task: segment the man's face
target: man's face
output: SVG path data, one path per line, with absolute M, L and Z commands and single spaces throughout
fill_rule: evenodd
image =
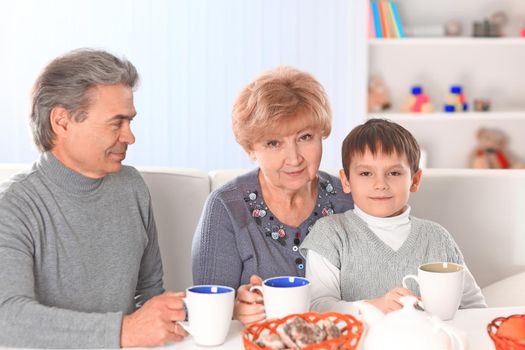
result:
M 131 88 L 121 84 L 115 85 L 98 85 L 91 90 L 90 105 L 87 110 L 87 118 L 80 122 L 77 122 L 70 116 L 61 139 L 52 150 L 53 154 L 69 168 L 85 176 L 93 178 L 101 178 L 109 173 L 118 172 L 121 168 L 121 162 L 125 159 L 127 147 L 136 141 L 130 127 L 130 123 L 136 113 L 133 102 L 133 94 Z

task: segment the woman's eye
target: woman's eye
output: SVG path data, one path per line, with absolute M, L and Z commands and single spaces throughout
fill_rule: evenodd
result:
M 279 146 L 279 141 L 275 140 L 270 140 L 272 141 L 268 141 L 266 145 L 271 148 L 275 148 Z
M 303 134 L 305 135 L 300 136 L 300 140 L 305 141 L 311 140 L 314 137 L 310 134 Z

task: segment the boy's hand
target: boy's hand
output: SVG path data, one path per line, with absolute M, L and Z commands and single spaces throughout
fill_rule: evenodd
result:
M 366 301 L 375 306 L 383 312 L 388 313 L 402 308 L 402 305 L 399 300 L 403 296 L 412 295 L 411 291 L 405 288 L 398 287 L 400 288 L 395 288 L 391 290 L 381 297 L 373 299 Z

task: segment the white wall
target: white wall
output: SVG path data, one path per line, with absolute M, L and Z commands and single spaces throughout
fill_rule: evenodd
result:
M 38 156 L 28 135 L 27 120 L 31 85 L 44 65 L 51 59 L 69 50 L 80 47 L 93 47 L 105 49 L 128 58 L 137 66 L 143 80 L 135 95 L 138 114 L 133 126 L 138 141 L 130 150 L 127 162 L 136 165 L 155 165 L 198 168 L 202 169 L 251 167 L 251 163 L 234 140 L 230 127 L 230 113 L 233 100 L 241 88 L 262 71 L 280 64 L 290 64 L 314 74 L 325 87 L 331 99 L 334 112 L 333 134 L 325 143 L 324 168 L 340 167 L 340 143 L 351 127 L 364 119 L 364 101 L 352 105 L 350 95 L 365 90 L 354 88 L 365 83 L 364 55 L 365 35 L 357 32 L 367 27 L 353 19 L 365 1 L 279 0 L 76 0 L 18 0 L 0 2 L 0 62 L 2 81 L 0 85 L 0 162 L 30 162 Z

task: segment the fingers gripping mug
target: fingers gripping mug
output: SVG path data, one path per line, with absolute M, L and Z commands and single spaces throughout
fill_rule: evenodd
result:
M 221 345 L 225 340 L 229 330 L 233 313 L 235 290 L 231 287 L 215 285 L 201 285 L 189 287 L 186 291 L 186 297 L 183 299 L 187 308 L 188 314 L 188 322 L 180 323 L 192 336 L 196 344 L 204 346 L 212 346 Z
M 459 307 L 463 293 L 464 267 L 458 264 L 445 262 L 437 262 L 433 263 L 422 264 L 418 268 L 418 275 L 408 275 L 404 277 L 402 282 L 403 287 L 407 288 L 407 279 L 414 279 L 419 285 L 422 302 L 425 309 L 429 313 L 437 316 L 443 321 L 452 319 Z
M 291 276 L 283 276 L 266 279 L 261 286 L 251 286 L 250 291 L 258 290 L 263 295 L 266 314 L 267 318 L 281 318 L 291 314 L 307 312 L 310 306 L 310 282 L 306 278 Z

